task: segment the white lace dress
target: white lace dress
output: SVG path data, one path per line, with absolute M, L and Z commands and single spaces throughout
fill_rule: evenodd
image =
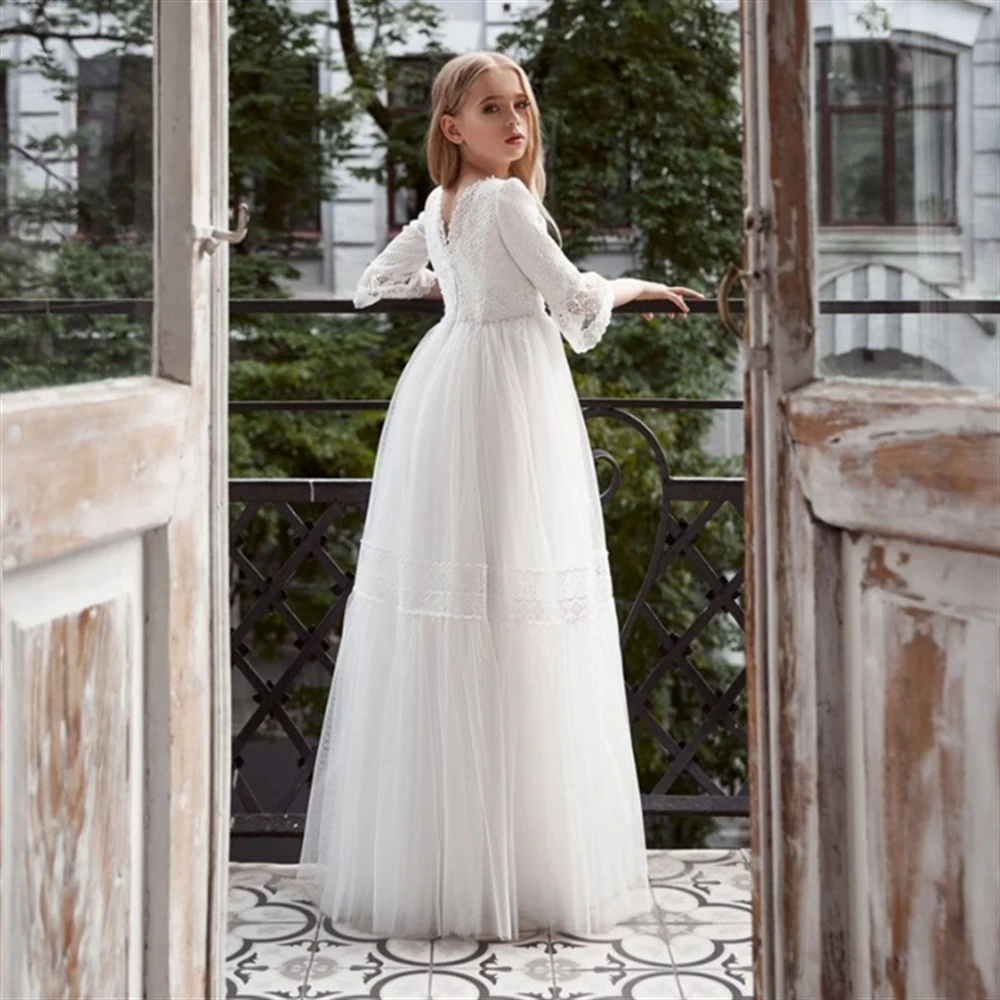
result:
M 420 340 L 396 384 L 380 441 L 353 589 L 348 600 L 312 786 L 298 873 L 331 919 L 377 935 L 418 938 L 448 935 L 513 939 L 530 928 L 594 934 L 652 908 L 639 787 L 629 728 L 618 630 L 594 459 L 560 333 L 578 353 L 594 347 L 608 327 L 612 305 L 611 284 L 594 272 L 580 273 L 548 233 L 534 197 L 520 179 L 487 177 L 460 191 L 447 232 L 441 214 L 442 188 L 432 191 L 424 208 L 365 270 L 353 301 L 361 308 L 383 297 L 420 297 L 439 279 L 445 314 Z

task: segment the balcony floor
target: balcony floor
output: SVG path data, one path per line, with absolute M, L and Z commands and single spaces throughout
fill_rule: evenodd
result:
M 648 867 L 657 909 L 646 918 L 590 939 L 559 933 L 525 933 L 519 941 L 495 943 L 450 937 L 421 941 L 369 938 L 324 918 L 301 897 L 290 865 L 232 864 L 230 870 L 227 959 L 227 994 L 232 998 L 454 998 L 534 998 L 538 1000 L 636 998 L 748 998 L 752 996 L 751 895 L 748 851 L 742 850 L 650 850 Z

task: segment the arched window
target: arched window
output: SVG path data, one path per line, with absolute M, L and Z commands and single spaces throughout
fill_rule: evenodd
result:
M 818 44 L 815 63 L 818 136 L 819 211 L 821 225 L 955 225 L 956 95 L 955 57 L 948 53 L 892 41 L 829 41 Z

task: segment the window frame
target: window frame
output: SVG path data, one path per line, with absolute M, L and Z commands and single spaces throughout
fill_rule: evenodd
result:
M 115 154 L 125 134 L 118 130 L 125 118 L 123 111 L 123 77 L 138 72 L 150 74 L 148 98 L 151 106 L 154 99 L 153 56 L 142 52 L 123 52 L 110 51 L 79 59 L 77 66 L 75 111 L 77 206 L 75 216 L 77 239 L 99 238 L 103 242 L 129 242 L 139 239 L 153 239 L 153 218 L 155 195 L 152 187 L 153 149 L 152 120 L 148 122 L 149 144 L 136 143 L 136 123 L 142 119 L 133 118 L 130 140 L 133 144 L 132 155 L 137 159 L 130 177 L 133 186 L 129 192 L 132 219 L 127 225 L 117 216 L 123 197 L 116 198 L 114 189 L 115 169 Z M 103 119 L 102 132 L 111 136 L 110 146 L 103 144 L 100 156 L 95 162 L 96 169 L 107 167 L 106 194 L 111 204 L 115 230 L 113 234 L 103 232 L 88 216 L 82 194 L 85 187 L 85 177 L 92 169 L 89 152 L 86 148 L 84 131 L 91 123 Z M 98 85 L 83 80 L 85 69 L 102 63 L 114 64 L 116 79 L 114 87 Z M 150 171 L 148 199 L 141 198 L 136 187 L 139 177 L 138 149 L 148 153 Z M 93 107 L 96 94 L 112 93 L 116 96 L 113 114 L 99 113 Z M 108 162 L 103 161 L 108 152 Z
M 881 40 L 824 38 L 816 41 L 814 51 L 818 73 L 814 107 L 817 123 L 816 145 L 819 188 L 819 226 L 826 229 L 868 229 L 909 231 L 929 228 L 956 230 L 959 225 L 958 182 L 960 167 L 958 162 L 959 96 L 959 60 L 955 52 L 923 42 L 890 38 Z M 896 198 L 896 120 L 899 113 L 917 110 L 951 111 L 950 145 L 951 163 L 950 177 L 951 211 L 949 218 L 930 222 L 899 222 Z M 834 114 L 881 114 L 883 120 L 882 193 L 882 219 L 836 219 L 833 214 L 833 156 L 832 125 Z M 883 46 L 886 52 L 885 91 L 881 102 L 846 105 L 831 105 L 829 73 L 832 51 L 834 45 L 844 46 L 861 45 Z M 897 58 L 901 49 L 932 54 L 949 59 L 953 99 L 949 103 L 916 102 L 901 106 L 895 104 L 898 84 Z
M 11 149 L 9 99 L 9 61 L 0 58 L 0 239 L 5 240 L 9 239 L 11 234 L 10 216 L 11 200 L 10 165 L 11 161 Z
M 426 73 L 426 91 L 421 102 L 414 104 L 393 104 L 393 86 L 387 83 L 385 91 L 385 104 L 390 120 L 411 115 L 427 114 L 431 104 L 431 88 L 437 72 L 443 64 L 453 57 L 454 53 L 412 53 L 392 57 L 395 75 L 399 73 L 398 67 L 422 65 Z M 390 157 L 386 158 L 386 218 L 387 238 L 392 239 L 411 219 L 397 219 L 395 204 L 397 193 L 408 188 L 397 183 L 397 167 Z M 423 205 L 432 186 L 428 178 L 424 180 L 425 191 L 421 191 L 419 186 L 415 189 L 416 197 L 414 205 Z

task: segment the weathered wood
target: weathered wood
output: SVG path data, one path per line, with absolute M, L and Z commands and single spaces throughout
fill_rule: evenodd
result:
M 22 996 L 67 997 L 128 994 L 128 956 L 130 920 L 131 837 L 128 803 L 135 778 L 128 770 L 130 723 L 128 680 L 133 663 L 128 645 L 127 606 L 116 602 L 97 605 L 14 635 L 12 660 L 24 674 L 26 714 L 22 766 L 39 784 L 27 801 L 18 912 L 26 947 L 20 951 Z
M 232 723 L 231 716 L 230 584 L 229 425 L 229 250 L 215 253 L 210 300 L 210 353 L 207 392 L 209 404 L 209 487 L 211 695 L 211 796 L 208 906 L 208 996 L 221 998 L 226 992 L 227 912 L 228 905 L 232 775 L 231 752 Z M 209 82 L 212 113 L 210 145 L 210 217 L 226 226 L 229 209 L 229 115 L 228 4 L 216 3 L 209 12 L 209 47 L 212 57 Z
M 106 538 L 110 533 L 135 534 L 169 519 L 172 511 L 178 480 L 177 458 L 185 439 L 185 422 L 191 394 L 186 386 L 146 377 L 0 395 L 0 440 L 3 450 L 3 477 L 0 486 L 0 556 L 5 570 L 65 555 Z
M 747 215 L 747 339 L 755 363 L 745 374 L 748 451 L 747 483 L 748 679 L 750 718 L 755 941 L 755 996 L 773 998 L 997 996 L 1000 929 L 997 844 L 1000 839 L 997 682 L 1000 525 L 1000 404 L 995 393 L 904 384 L 815 380 L 812 185 L 809 151 L 809 5 L 787 0 L 741 4 Z M 889 537 L 852 539 L 855 529 L 876 530 Z
M 755 995 L 762 997 L 821 996 L 821 985 L 835 979 L 821 976 L 823 950 L 819 919 L 821 876 L 831 874 L 818 853 L 820 742 L 817 731 L 816 677 L 806 666 L 828 651 L 823 630 L 829 611 L 815 603 L 817 566 L 825 567 L 830 539 L 809 518 L 808 508 L 795 487 L 794 460 L 779 404 L 782 395 L 814 379 L 816 322 L 809 117 L 810 53 L 809 5 L 789 1 L 741 4 L 741 57 L 743 88 L 746 219 L 745 266 L 748 288 L 745 337 L 748 351 L 770 363 L 747 368 L 745 379 L 747 434 L 747 577 L 752 613 L 747 647 L 750 730 L 752 849 L 755 896 Z
M 228 140 L 217 119 L 225 113 L 220 82 L 225 72 L 226 3 L 186 2 L 154 5 L 158 59 L 157 228 L 154 374 L 190 385 L 192 396 L 174 506 L 169 523 L 146 539 L 157 618 L 151 618 L 151 685 L 160 684 L 164 698 L 149 698 L 150 780 L 148 806 L 151 834 L 147 847 L 147 867 L 159 873 L 147 891 L 147 940 L 146 990 L 150 996 L 203 997 L 218 995 L 221 971 L 210 963 L 222 951 L 224 894 L 214 865 L 226 856 L 227 831 L 219 825 L 210 796 L 229 775 L 227 739 L 213 728 L 228 711 L 213 705 L 213 698 L 229 700 L 228 664 L 215 659 L 229 647 L 216 633 L 228 629 L 228 602 L 214 606 L 216 562 L 229 554 L 212 556 L 212 546 L 228 547 L 228 530 L 220 522 L 211 469 L 213 434 L 211 417 L 226 412 L 225 371 L 220 372 L 212 338 L 227 340 L 226 308 L 216 299 L 225 292 L 219 270 L 225 246 L 211 256 L 201 254 L 197 233 L 207 227 L 227 228 L 229 220 L 217 216 L 225 186 Z
M 49 896 L 25 896 L 24 905 L 46 917 L 34 942 L 29 927 L 11 920 L 11 909 L 3 902 L 3 995 L 207 997 L 224 995 L 223 970 L 230 767 L 226 467 L 227 247 L 208 257 L 199 252 L 199 230 L 227 227 L 226 3 L 176 0 L 153 5 L 156 230 L 153 376 L 4 396 L 0 405 L 4 465 L 0 512 L 3 534 L 0 567 L 6 574 L 0 641 L 4 642 L 3 773 L 9 775 L 18 750 L 12 736 L 11 670 L 22 684 L 27 662 L 11 661 L 11 593 L 44 565 L 54 585 L 68 582 L 73 566 L 97 565 L 110 544 L 128 541 L 140 555 L 146 616 L 137 644 L 146 653 L 144 701 L 85 716 L 93 738 L 122 730 L 143 733 L 142 754 L 131 776 L 142 774 L 139 820 L 123 832 L 133 856 L 133 911 L 140 915 L 127 935 L 112 922 L 99 945 L 93 937 L 80 945 L 91 965 L 54 965 L 64 927 L 87 929 L 69 909 L 55 924 Z M 41 764 L 29 766 L 20 785 L 3 784 L 1 821 L 4 892 L 19 869 L 11 838 L 16 818 L 51 804 L 39 802 Z M 9 956 L 23 952 L 44 956 L 47 978 L 8 992 Z M 74 794 L 103 795 L 124 758 L 120 756 L 81 772 Z M 54 722 L 41 701 L 26 706 L 28 721 L 41 740 Z M 117 882 L 92 883 L 92 911 L 115 906 Z M 66 687 L 66 714 L 81 719 L 89 688 Z M 96 856 L 106 832 L 93 829 L 75 849 L 80 856 Z M 94 653 L 103 670 L 140 668 L 110 661 L 107 644 Z M 79 597 L 108 576 L 73 576 Z M 43 630 L 59 629 L 55 610 L 35 623 Z M 46 869 L 29 853 L 28 875 L 37 881 Z M 115 965 L 123 940 L 134 959 L 129 967 Z
M 795 446 L 800 481 L 815 515 L 825 522 L 850 529 L 873 531 L 977 551 L 1000 552 L 1000 400 L 994 392 L 982 390 L 829 380 L 791 394 L 785 404 Z
M 2 637 L 4 657 L 0 705 L 3 715 L 3 796 L 4 890 L 0 904 L 4 962 L 0 968 L 0 995 L 26 997 L 132 996 L 142 989 L 142 720 L 138 710 L 142 695 L 142 617 L 143 609 L 141 545 L 131 538 L 4 575 Z
M 1000 760 L 997 753 L 1000 657 L 1000 559 L 989 555 L 944 551 L 940 548 L 864 535 L 848 541 L 848 592 L 851 596 L 849 659 L 852 709 L 859 722 L 854 761 L 854 880 L 860 891 L 855 913 L 859 941 L 855 957 L 860 995 L 879 997 L 935 997 L 992 998 L 1000 992 L 1000 869 L 997 855 L 1000 842 Z
M 767 297 L 768 321 L 762 342 L 770 345 L 775 387 L 781 394 L 799 388 L 814 379 L 816 368 L 815 341 L 819 315 L 816 304 L 814 182 L 811 121 L 812 101 L 811 95 L 813 40 L 810 25 L 810 4 L 797 0 L 770 0 L 750 5 L 756 17 L 765 19 L 766 50 L 757 54 L 766 58 L 766 68 L 757 84 L 766 88 L 766 103 L 760 107 L 765 119 L 756 123 L 761 132 L 760 149 L 769 170 L 760 173 L 763 194 L 758 209 L 758 223 L 764 230 L 764 256 L 753 268 L 762 273 L 770 291 Z

